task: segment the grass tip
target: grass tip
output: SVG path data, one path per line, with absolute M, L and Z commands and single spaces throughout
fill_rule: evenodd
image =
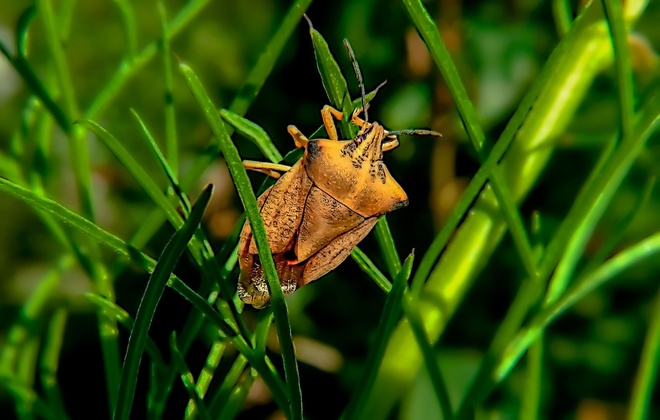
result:
M 309 26 L 310 32 L 314 30 L 314 28 L 310 18 L 308 17 L 306 13 L 303 13 L 303 16 L 307 22 Z

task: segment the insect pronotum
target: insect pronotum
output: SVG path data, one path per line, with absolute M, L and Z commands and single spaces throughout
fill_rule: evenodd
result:
M 341 120 L 343 113 L 327 105 L 322 108 L 320 115 L 329 138 L 310 140 L 293 125 L 287 126 L 297 148 L 304 148 L 304 156 L 291 167 L 283 165 L 249 161 L 244 162 L 245 168 L 265 173 L 279 180 L 257 199 L 283 293 L 287 295 L 333 270 L 348 257 L 353 249 L 372 229 L 381 216 L 408 204 L 407 194 L 391 175 L 383 161 L 383 153 L 399 146 L 398 134 L 441 136 L 431 130 L 413 130 L 389 131 L 377 122 L 369 122 L 363 81 L 355 56 L 348 42 L 344 40 L 361 90 L 362 106 L 354 111 L 349 121 L 360 129 L 355 138 L 347 140 L 339 139 L 334 119 Z M 259 309 L 271 302 L 268 287 L 259 259 L 249 224 L 246 220 L 240 235 L 238 253 L 241 272 L 238 285 L 238 293 L 242 301 Z

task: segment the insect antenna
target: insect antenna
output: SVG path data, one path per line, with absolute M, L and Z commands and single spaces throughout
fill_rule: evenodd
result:
M 364 121 L 368 123 L 368 114 L 365 97 L 366 97 L 365 89 L 363 80 L 361 72 L 353 50 L 350 44 L 346 38 L 343 41 L 346 48 L 354 70 L 360 89 L 362 105 L 362 109 L 364 114 Z
M 432 130 L 422 129 L 404 129 L 402 130 L 389 131 L 388 134 L 389 135 L 399 136 L 400 135 L 427 136 L 442 137 L 441 133 Z

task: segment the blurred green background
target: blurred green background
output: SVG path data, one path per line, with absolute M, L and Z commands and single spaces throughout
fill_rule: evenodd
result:
M 316 28 L 325 37 L 343 69 L 355 98 L 359 91 L 341 40 L 347 37 L 356 53 L 368 91 L 387 80 L 370 107 L 370 116 L 392 130 L 425 126 L 444 133 L 443 139 L 402 137 L 401 146 L 384 158 L 390 170 L 409 195 L 411 205 L 388 216 L 400 254 L 405 255 L 413 248 L 422 256 L 479 165 L 454 110 L 453 101 L 400 2 L 392 0 L 315 1 L 306 12 Z M 628 271 L 615 283 L 595 291 L 551 327 L 547 335 L 542 405 L 546 418 L 616 419 L 624 416 L 658 284 L 660 262 L 656 259 Z M 549 1 L 468 1 L 442 0 L 425 2 L 439 27 L 490 138 L 496 138 L 560 38 Z M 311 418 L 334 418 L 340 414 L 360 373 L 386 296 L 349 260 L 332 273 L 288 298 L 290 319 L 298 347 L 305 412 Z M 290 6 L 291 1 L 249 0 L 243 1 L 212 1 L 172 40 L 171 51 L 197 73 L 217 106 L 226 106 L 242 87 L 246 77 Z M 542 224 L 533 241 L 547 242 L 568 210 L 609 136 L 617 130 L 618 100 L 613 67 L 598 77 L 567 132 L 558 139 L 558 148 L 544 174 L 520 208 L 528 227 L 535 212 Z M 471 377 L 525 274 L 510 238 L 506 237 L 479 277 L 437 345 L 443 373 L 452 393 L 460 393 Z M 295 147 L 285 128 L 291 123 L 310 135 L 321 123 L 319 110 L 328 102 L 316 67 L 307 24 L 302 20 L 245 117 L 263 126 L 283 154 Z M 83 295 L 92 287 L 80 268 L 67 270 L 49 306 L 65 302 L 71 307 L 58 374 L 67 410 L 73 418 L 105 417 L 108 412 L 95 313 Z M 0 346 L 29 293 L 64 251 L 29 206 L 0 194 Z M 80 107 L 85 110 L 116 70 L 127 47 L 120 10 L 114 1 L 53 2 L 55 10 L 69 3 L 75 8 L 63 44 Z M 164 141 L 162 64 L 157 56 L 138 72 L 96 119 L 132 151 L 148 170 L 160 173 L 129 110 L 136 109 L 160 144 Z M 89 135 L 97 224 L 122 238 L 130 238 L 154 205 L 101 143 Z M 660 144 L 657 133 L 636 163 L 593 236 L 584 262 L 635 208 L 646 181 L 659 173 Z M 225 166 L 219 158 L 190 196 L 195 196 L 208 181 L 217 187 L 204 223 L 218 251 L 234 227 L 242 210 Z M 208 144 L 211 133 L 181 76 L 175 71 L 173 92 L 180 143 L 180 173 L 185 175 L 193 160 Z M 79 212 L 66 137 L 54 127 L 51 159 L 45 162 L 25 151 L 22 169 L 38 165 L 46 180 L 46 195 Z M 632 49 L 637 92 L 658 81 L 660 2 L 652 0 L 636 26 Z M 29 92 L 4 58 L 0 56 L 0 156 L 17 155 L 12 137 L 19 129 Z M 490 418 L 516 418 L 519 406 L 523 372 L 514 371 L 479 412 Z M 165 350 L 169 332 L 181 326 L 191 306 L 167 289 L 150 331 Z M 660 194 L 656 188 L 623 235 L 622 248 L 660 230 Z M 52 84 L 53 73 L 42 23 L 37 16 L 29 31 L 29 59 L 40 77 Z M 134 2 L 138 50 L 158 39 L 161 30 L 155 1 Z M 134 315 L 148 275 L 128 267 L 115 281 L 118 303 Z M 401 406 L 404 419 L 434 412 L 437 403 L 423 371 Z M 0 41 L 13 46 L 14 27 L 30 1 L 18 0 L 0 2 Z M 276 408 L 264 390 L 255 385 L 246 405 L 245 418 L 266 418 Z M 186 360 L 194 371 L 202 367 L 212 333 L 197 340 Z M 173 230 L 167 224 L 150 242 L 145 252 L 157 257 Z M 257 148 L 239 135 L 232 136 L 243 158 L 264 160 Z M 199 273 L 183 260 L 176 273 L 193 286 L 199 281 Z M 182 412 L 188 397 L 179 383 L 170 404 L 175 413 Z M 370 235 L 360 247 L 383 268 L 375 241 Z M 143 413 L 146 373 L 138 384 L 134 413 Z M 0 388 L 0 413 L 13 414 L 13 400 Z M 170 17 L 186 2 L 164 1 Z M 655 415 L 660 415 L 660 392 L 656 389 L 652 403 Z M 256 310 L 246 310 L 247 321 L 256 319 Z M 251 174 L 255 186 L 264 176 Z M 278 352 L 274 334 L 271 351 Z M 122 345 L 129 335 L 122 330 Z

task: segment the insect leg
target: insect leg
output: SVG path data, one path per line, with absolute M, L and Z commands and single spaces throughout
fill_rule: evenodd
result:
M 264 162 L 246 160 L 242 162 L 244 166 L 247 170 L 251 170 L 263 173 L 267 175 L 276 179 L 280 177 L 280 172 L 285 172 L 289 171 L 292 167 L 285 165 Z
M 333 117 L 338 120 L 341 120 L 343 116 L 342 112 L 335 109 L 328 105 L 325 105 L 321 111 L 322 119 L 327 133 L 330 140 L 338 140 L 338 136 L 337 131 Z
M 360 118 L 359 119 L 359 114 L 362 113 L 363 109 L 361 108 L 356 108 L 353 113 L 351 117 L 351 122 L 360 128 L 362 128 L 368 123 L 364 120 Z
M 297 148 L 304 148 L 306 147 L 309 140 L 297 127 L 293 125 L 289 125 L 287 128 L 288 133 L 292 136 L 295 144 Z
M 382 147 L 382 152 L 386 152 L 391 150 L 399 146 L 399 142 L 398 137 L 394 136 L 387 136 L 385 141 L 383 142 Z

